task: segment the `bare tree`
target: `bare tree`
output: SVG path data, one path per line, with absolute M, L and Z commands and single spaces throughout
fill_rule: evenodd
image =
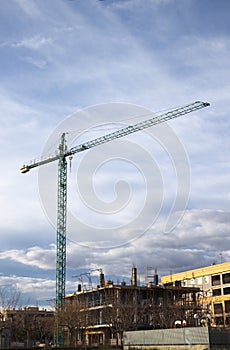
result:
M 2 286 L 4 287 L 0 287 L 0 303 L 1 313 L 3 317 L 5 311 L 14 309 L 19 306 L 19 301 L 21 296 L 21 292 L 17 287 L 11 286 Z
M 136 289 L 124 288 L 115 288 L 111 290 L 110 300 L 107 303 L 107 307 L 103 309 L 103 316 L 104 320 L 109 326 L 114 339 L 116 339 L 116 345 L 122 345 L 123 331 L 137 329 L 140 324 L 142 324 L 143 320 L 142 306 L 138 304 L 138 292 L 136 292 Z
M 81 340 L 80 337 L 82 329 L 85 327 L 85 316 L 84 309 L 82 303 L 78 300 L 77 296 L 76 298 L 66 301 L 60 313 L 60 323 L 64 332 L 64 335 L 65 345 L 70 346 L 76 346 L 77 342 Z

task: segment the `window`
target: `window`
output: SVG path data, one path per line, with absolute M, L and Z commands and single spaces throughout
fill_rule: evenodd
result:
M 215 275 L 211 277 L 212 279 L 212 286 L 220 285 L 220 275 Z
M 224 324 L 224 320 L 223 317 L 215 317 L 215 322 L 217 326 L 219 325 L 223 325 Z
M 175 286 L 180 287 L 181 287 L 181 281 L 175 281 Z
M 214 304 L 214 313 L 217 314 L 222 314 L 223 312 L 223 308 L 222 303 L 216 303 L 218 304 Z
M 218 289 L 213 289 L 213 296 L 217 296 L 221 295 L 221 289 L 220 288 Z
M 226 301 L 225 302 L 225 311 L 226 313 L 230 313 L 230 300 Z
M 225 284 L 230 283 L 230 273 L 226 273 L 222 275 L 223 280 L 223 284 Z
M 227 287 L 223 289 L 224 295 L 230 294 L 230 287 Z

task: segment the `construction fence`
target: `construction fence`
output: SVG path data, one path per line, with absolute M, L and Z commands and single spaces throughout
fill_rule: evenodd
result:
M 203 350 L 230 349 L 230 335 L 229 330 L 225 329 L 219 329 L 207 327 L 187 327 L 183 328 L 165 329 L 156 330 L 132 331 L 124 332 L 123 342 L 124 344 L 124 350 L 138 349 L 171 350 L 178 349 Z

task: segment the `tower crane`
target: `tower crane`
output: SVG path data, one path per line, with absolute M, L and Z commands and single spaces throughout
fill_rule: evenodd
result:
M 67 162 L 66 158 L 75 154 L 89 149 L 136 132 L 167 121 L 172 119 L 209 106 L 210 104 L 206 102 L 197 101 L 190 104 L 174 109 L 162 114 L 159 114 L 149 119 L 139 123 L 122 128 L 116 131 L 94 139 L 68 149 L 66 143 L 65 132 L 61 136 L 61 140 L 58 154 L 53 155 L 42 160 L 35 161 L 29 164 L 25 164 L 20 168 L 22 174 L 26 173 L 32 169 L 58 160 L 58 184 L 57 207 L 57 219 L 56 238 L 57 242 L 56 263 L 56 301 L 55 336 L 55 345 L 62 345 L 61 332 L 59 321 L 59 317 L 65 294 L 66 262 L 66 223 L 67 189 Z

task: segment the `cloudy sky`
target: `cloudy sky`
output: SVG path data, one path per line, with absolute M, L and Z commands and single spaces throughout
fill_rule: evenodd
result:
M 152 117 L 154 113 L 163 112 L 198 100 L 210 102 L 211 106 L 120 140 L 100 146 L 74 156 L 68 163 L 67 293 L 75 292 L 78 280 L 72 276 L 99 268 L 103 269 L 106 278 L 121 281 L 130 277 L 132 265 L 136 264 L 141 282 L 145 281 L 145 266 L 156 268 L 161 275 L 230 260 L 229 215 L 230 186 L 229 173 L 230 45 L 229 0 L 106 0 L 102 1 L 92 0 L 1 0 L 0 25 L 0 78 L 1 158 L 0 207 L 1 211 L 0 232 L 0 286 L 14 286 L 22 291 L 22 303 L 44 305 L 55 297 L 56 223 L 56 199 L 57 163 L 30 170 L 28 174 L 20 174 L 20 166 L 35 158 L 48 157 L 57 151 L 61 133 L 66 132 L 67 147 L 71 147 L 120 128 Z M 98 283 L 98 272 L 93 272 L 92 277 L 94 283 Z

